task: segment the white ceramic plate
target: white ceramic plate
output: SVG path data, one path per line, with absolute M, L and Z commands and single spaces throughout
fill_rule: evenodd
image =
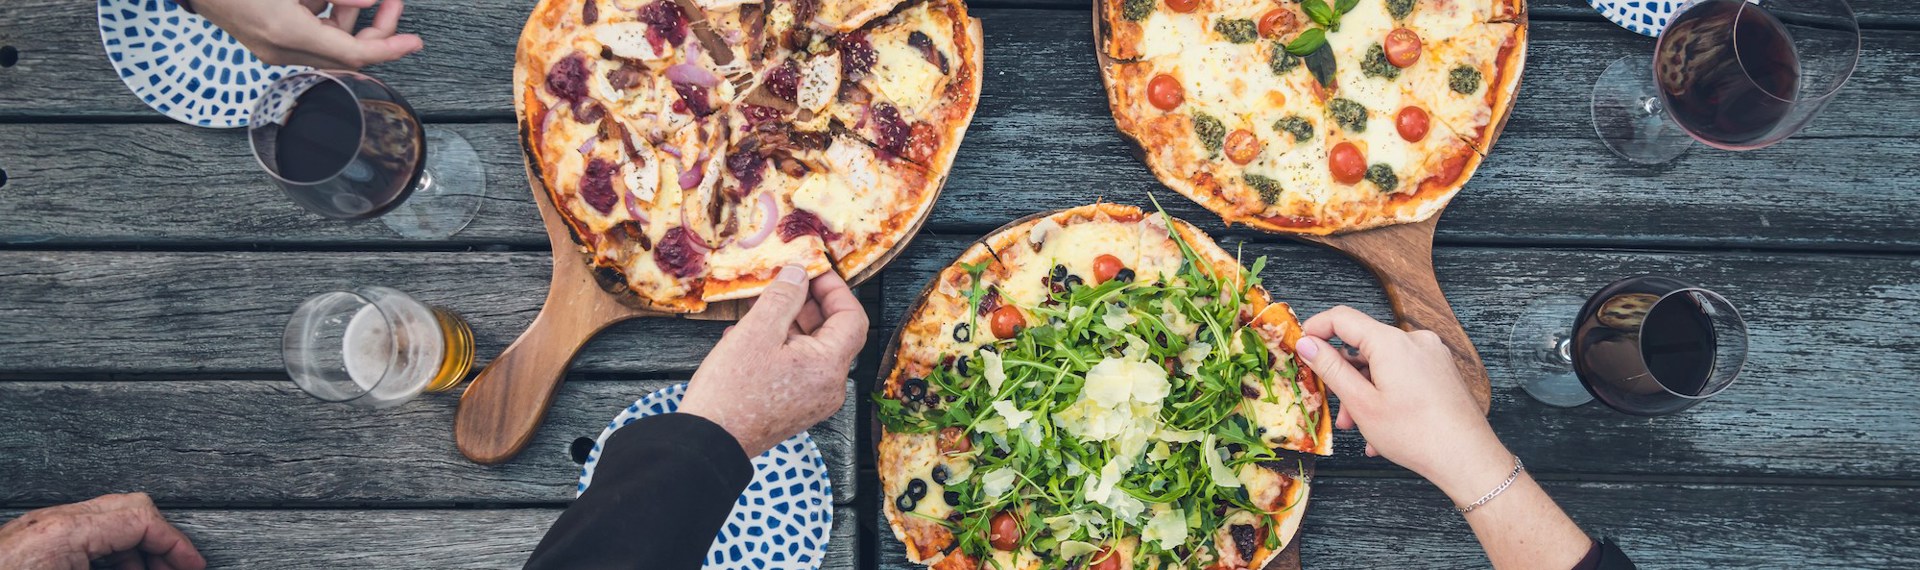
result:
M 821 454 L 809 434 L 802 432 L 752 460 L 755 477 L 739 498 L 709 550 L 704 568 L 711 570 L 814 570 L 821 567 L 833 521 L 831 482 Z M 686 384 L 676 384 L 641 398 L 616 416 L 599 436 L 580 473 L 576 496 L 589 486 L 603 446 L 614 431 L 639 418 L 676 411 L 684 393 Z
M 187 12 L 168 0 L 98 0 L 98 24 L 105 53 L 127 87 L 151 108 L 181 123 L 212 128 L 233 128 L 246 126 L 255 101 L 269 84 L 281 76 L 307 68 L 295 66 L 270 66 L 260 61 L 239 42 L 206 19 Z

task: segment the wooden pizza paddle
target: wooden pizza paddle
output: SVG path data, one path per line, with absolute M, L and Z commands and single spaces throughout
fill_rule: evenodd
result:
M 553 257 L 553 267 L 548 296 L 530 328 L 478 373 L 462 395 L 454 422 L 455 445 L 463 455 L 479 464 L 497 464 L 512 458 L 528 444 L 542 421 L 574 356 L 587 341 L 607 327 L 626 320 L 645 317 L 708 320 L 738 320 L 752 305 L 748 299 L 711 303 L 702 313 L 680 314 L 647 309 L 633 294 L 610 292 L 617 284 L 602 283 L 556 210 L 533 167 L 526 168 L 533 195 L 549 239 Z M 851 287 L 870 279 L 907 247 L 927 217 L 923 211 L 906 235 L 893 247 L 857 275 L 845 276 Z M 934 201 L 944 186 L 944 176 L 934 187 Z

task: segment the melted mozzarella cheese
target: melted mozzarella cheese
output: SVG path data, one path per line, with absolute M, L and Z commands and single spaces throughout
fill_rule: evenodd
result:
M 811 58 L 801 65 L 797 96 L 797 106 L 818 114 L 832 100 L 839 90 L 842 76 L 842 60 L 839 50 Z
M 881 95 L 901 109 L 903 115 L 912 116 L 924 111 L 939 94 L 939 88 L 944 78 L 938 67 L 926 60 L 919 51 L 902 41 L 894 42 L 876 42 L 874 46 L 876 58 L 870 77 Z
M 605 23 L 594 27 L 593 32 L 595 39 L 608 48 L 617 56 L 645 61 L 657 61 L 672 55 L 672 49 L 669 45 L 662 50 L 656 50 L 646 36 L 647 27 L 645 23 L 634 21 Z

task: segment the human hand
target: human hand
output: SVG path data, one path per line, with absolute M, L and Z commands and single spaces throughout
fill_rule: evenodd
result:
M 194 0 L 190 3 L 194 10 L 236 38 L 264 62 L 277 65 L 302 65 L 333 69 L 353 69 L 393 60 L 422 49 L 423 41 L 415 34 L 396 34 L 404 0 L 213 0 Z M 371 26 L 354 32 L 360 10 L 377 6 Z M 326 19 L 316 17 L 329 5 L 334 9 Z
M 206 567 L 205 560 L 182 533 L 167 522 L 145 493 L 134 493 L 103 496 L 82 502 L 31 511 L 0 527 L 0 559 L 9 570 L 86 570 L 95 559 L 114 568 L 165 570 L 199 570 Z
M 1461 377 L 1449 351 L 1437 335 L 1425 330 L 1409 332 L 1381 323 L 1351 307 L 1339 306 L 1308 319 L 1295 350 L 1341 400 L 1335 424 L 1339 429 L 1359 429 L 1367 442 L 1367 455 L 1381 455 L 1435 483 L 1458 502 L 1469 502 L 1504 478 L 1514 462 L 1511 455 L 1498 440 Z M 1335 336 L 1358 352 L 1351 356 L 1326 342 Z M 1474 495 L 1462 501 L 1460 495 Z
M 679 411 L 701 416 L 720 425 L 737 438 L 748 457 L 759 455 L 785 439 L 831 416 L 844 403 L 848 370 L 864 342 L 868 326 L 867 315 L 843 279 L 831 270 L 807 284 L 803 268 L 787 265 L 759 297 L 740 323 L 729 329 L 692 377 Z

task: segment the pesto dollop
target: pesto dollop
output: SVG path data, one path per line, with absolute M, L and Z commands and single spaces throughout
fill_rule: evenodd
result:
M 1223 18 L 1215 21 L 1213 29 L 1224 36 L 1230 43 L 1241 44 L 1251 43 L 1258 39 L 1257 27 L 1254 21 L 1250 19 L 1227 19 Z
M 1482 75 L 1480 71 L 1466 65 L 1460 65 L 1449 72 L 1449 87 L 1455 92 L 1466 95 L 1470 95 L 1478 91 L 1482 80 Z
M 1297 115 L 1292 115 L 1278 120 L 1274 124 L 1274 130 L 1292 135 L 1297 143 L 1313 139 L 1313 126 L 1309 121 Z
M 1362 70 L 1364 75 L 1370 77 L 1382 77 L 1389 80 L 1397 79 L 1401 72 L 1400 68 L 1393 65 L 1387 60 L 1382 44 L 1376 42 L 1368 50 L 1364 56 L 1362 63 Z
M 1139 21 L 1143 20 L 1151 14 L 1155 9 L 1157 4 L 1157 0 L 1125 0 L 1122 9 L 1123 17 L 1130 21 Z
M 1278 181 L 1266 176 L 1248 173 L 1242 176 L 1245 183 L 1256 190 L 1264 202 L 1270 205 L 1277 204 L 1283 189 Z
M 1356 133 L 1364 132 L 1367 124 L 1367 109 L 1362 105 L 1346 98 L 1333 98 L 1328 103 L 1328 109 L 1335 122 L 1345 130 Z
M 1201 111 L 1193 114 L 1193 129 L 1203 146 L 1208 150 L 1211 156 L 1217 156 L 1222 148 L 1226 131 L 1224 124 L 1218 119 Z
M 1398 181 L 1397 176 L 1390 167 L 1383 163 L 1375 163 L 1368 168 L 1365 175 L 1365 179 L 1374 184 L 1383 192 L 1390 193 L 1397 189 Z

